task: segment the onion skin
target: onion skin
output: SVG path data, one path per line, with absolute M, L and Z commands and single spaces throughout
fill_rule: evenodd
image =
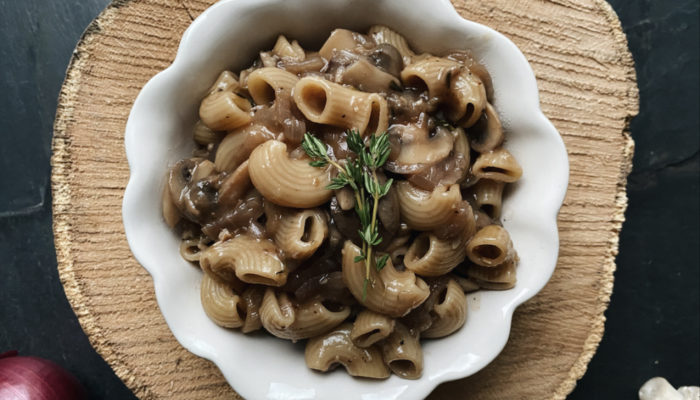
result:
M 15 350 L 0 354 L 0 400 L 79 400 L 88 399 L 85 389 L 75 377 L 58 365 L 50 361 L 35 357 L 20 357 Z

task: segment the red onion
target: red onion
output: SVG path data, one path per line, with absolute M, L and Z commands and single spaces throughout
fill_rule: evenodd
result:
M 0 400 L 78 400 L 87 398 L 86 391 L 77 379 L 60 366 L 50 361 L 35 357 L 19 357 L 17 351 L 10 351 L 0 355 Z

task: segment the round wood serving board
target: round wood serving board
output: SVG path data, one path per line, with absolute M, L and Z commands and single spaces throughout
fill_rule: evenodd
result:
M 628 134 L 628 123 L 638 110 L 638 95 L 633 64 L 619 21 L 610 6 L 603 0 L 452 0 L 463 17 L 493 27 L 514 41 L 527 57 L 537 76 L 543 110 L 562 135 L 570 158 L 570 185 L 559 216 L 560 256 L 554 276 L 542 292 L 516 310 L 509 342 L 500 356 L 485 369 L 471 377 L 439 386 L 430 399 L 564 399 L 582 376 L 603 334 L 605 310 L 612 290 L 619 231 L 624 220 L 626 179 L 631 167 L 633 143 Z M 151 278 L 132 256 L 124 234 L 121 215 L 122 196 L 130 174 L 124 151 L 123 131 L 133 102 L 145 82 L 172 62 L 184 29 L 214 0 L 115 0 L 88 28 L 75 52 L 61 93 L 55 126 L 52 184 L 55 240 L 60 276 L 68 298 L 93 346 L 134 393 L 142 399 L 199 399 L 240 398 L 226 382 L 215 365 L 188 352 L 174 339 L 157 306 Z

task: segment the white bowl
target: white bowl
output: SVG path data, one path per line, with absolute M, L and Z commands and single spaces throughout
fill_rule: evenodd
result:
M 508 339 L 512 314 L 516 307 L 532 297 L 546 284 L 554 270 L 558 253 L 556 217 L 566 190 L 568 178 L 568 159 L 560 135 L 540 111 L 537 86 L 530 65 L 513 43 L 493 29 L 462 19 L 447 0 L 223 0 L 211 7 L 194 21 L 183 37 L 174 63 L 147 83 L 135 102 L 126 127 L 125 142 L 131 177 L 124 196 L 123 214 L 126 237 L 136 258 L 153 277 L 158 304 L 174 336 L 188 350 L 215 363 L 237 392 L 248 399 L 418 399 L 427 396 L 439 383 L 472 375 L 497 357 Z M 249 335 L 221 328 L 210 321 L 201 307 L 199 292 L 201 272 L 179 256 L 179 238 L 168 228 L 161 217 L 160 196 L 167 167 L 190 154 L 192 148 L 191 129 L 196 120 L 199 101 L 222 69 L 239 69 L 248 65 L 260 49 L 270 49 L 279 33 L 298 40 L 307 48 L 318 48 L 333 28 L 341 27 L 362 31 L 374 24 L 385 24 L 404 34 L 416 50 L 440 54 L 450 49 L 470 49 L 492 74 L 496 105 L 507 132 L 506 146 L 523 166 L 523 177 L 509 192 L 503 208 L 503 221 L 520 256 L 516 288 L 506 291 L 485 291 L 469 297 L 469 317 L 464 327 L 450 337 L 423 342 L 425 366 L 422 378 L 408 381 L 395 376 L 381 381 L 352 378 L 341 370 L 326 374 L 315 373 L 305 366 L 302 346 L 261 334 Z

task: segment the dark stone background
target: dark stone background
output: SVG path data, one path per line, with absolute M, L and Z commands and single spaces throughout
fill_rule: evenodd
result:
M 627 220 L 622 231 L 615 288 L 607 315 L 606 334 L 586 374 L 570 397 L 574 399 L 636 399 L 636 390 L 649 378 L 662 374 L 675 386 L 700 384 L 699 286 L 699 200 L 698 11 L 698 0 L 613 0 L 612 4 L 619 15 L 635 60 L 641 96 L 641 113 L 631 124 L 636 146 L 633 173 L 629 176 Z M 0 352 L 14 348 L 26 355 L 36 355 L 56 361 L 78 376 L 95 399 L 128 399 L 134 397 L 90 346 L 68 303 L 58 278 L 51 224 L 50 147 L 57 97 L 72 51 L 84 28 L 106 5 L 109 0 L 0 0 L 0 346 Z

